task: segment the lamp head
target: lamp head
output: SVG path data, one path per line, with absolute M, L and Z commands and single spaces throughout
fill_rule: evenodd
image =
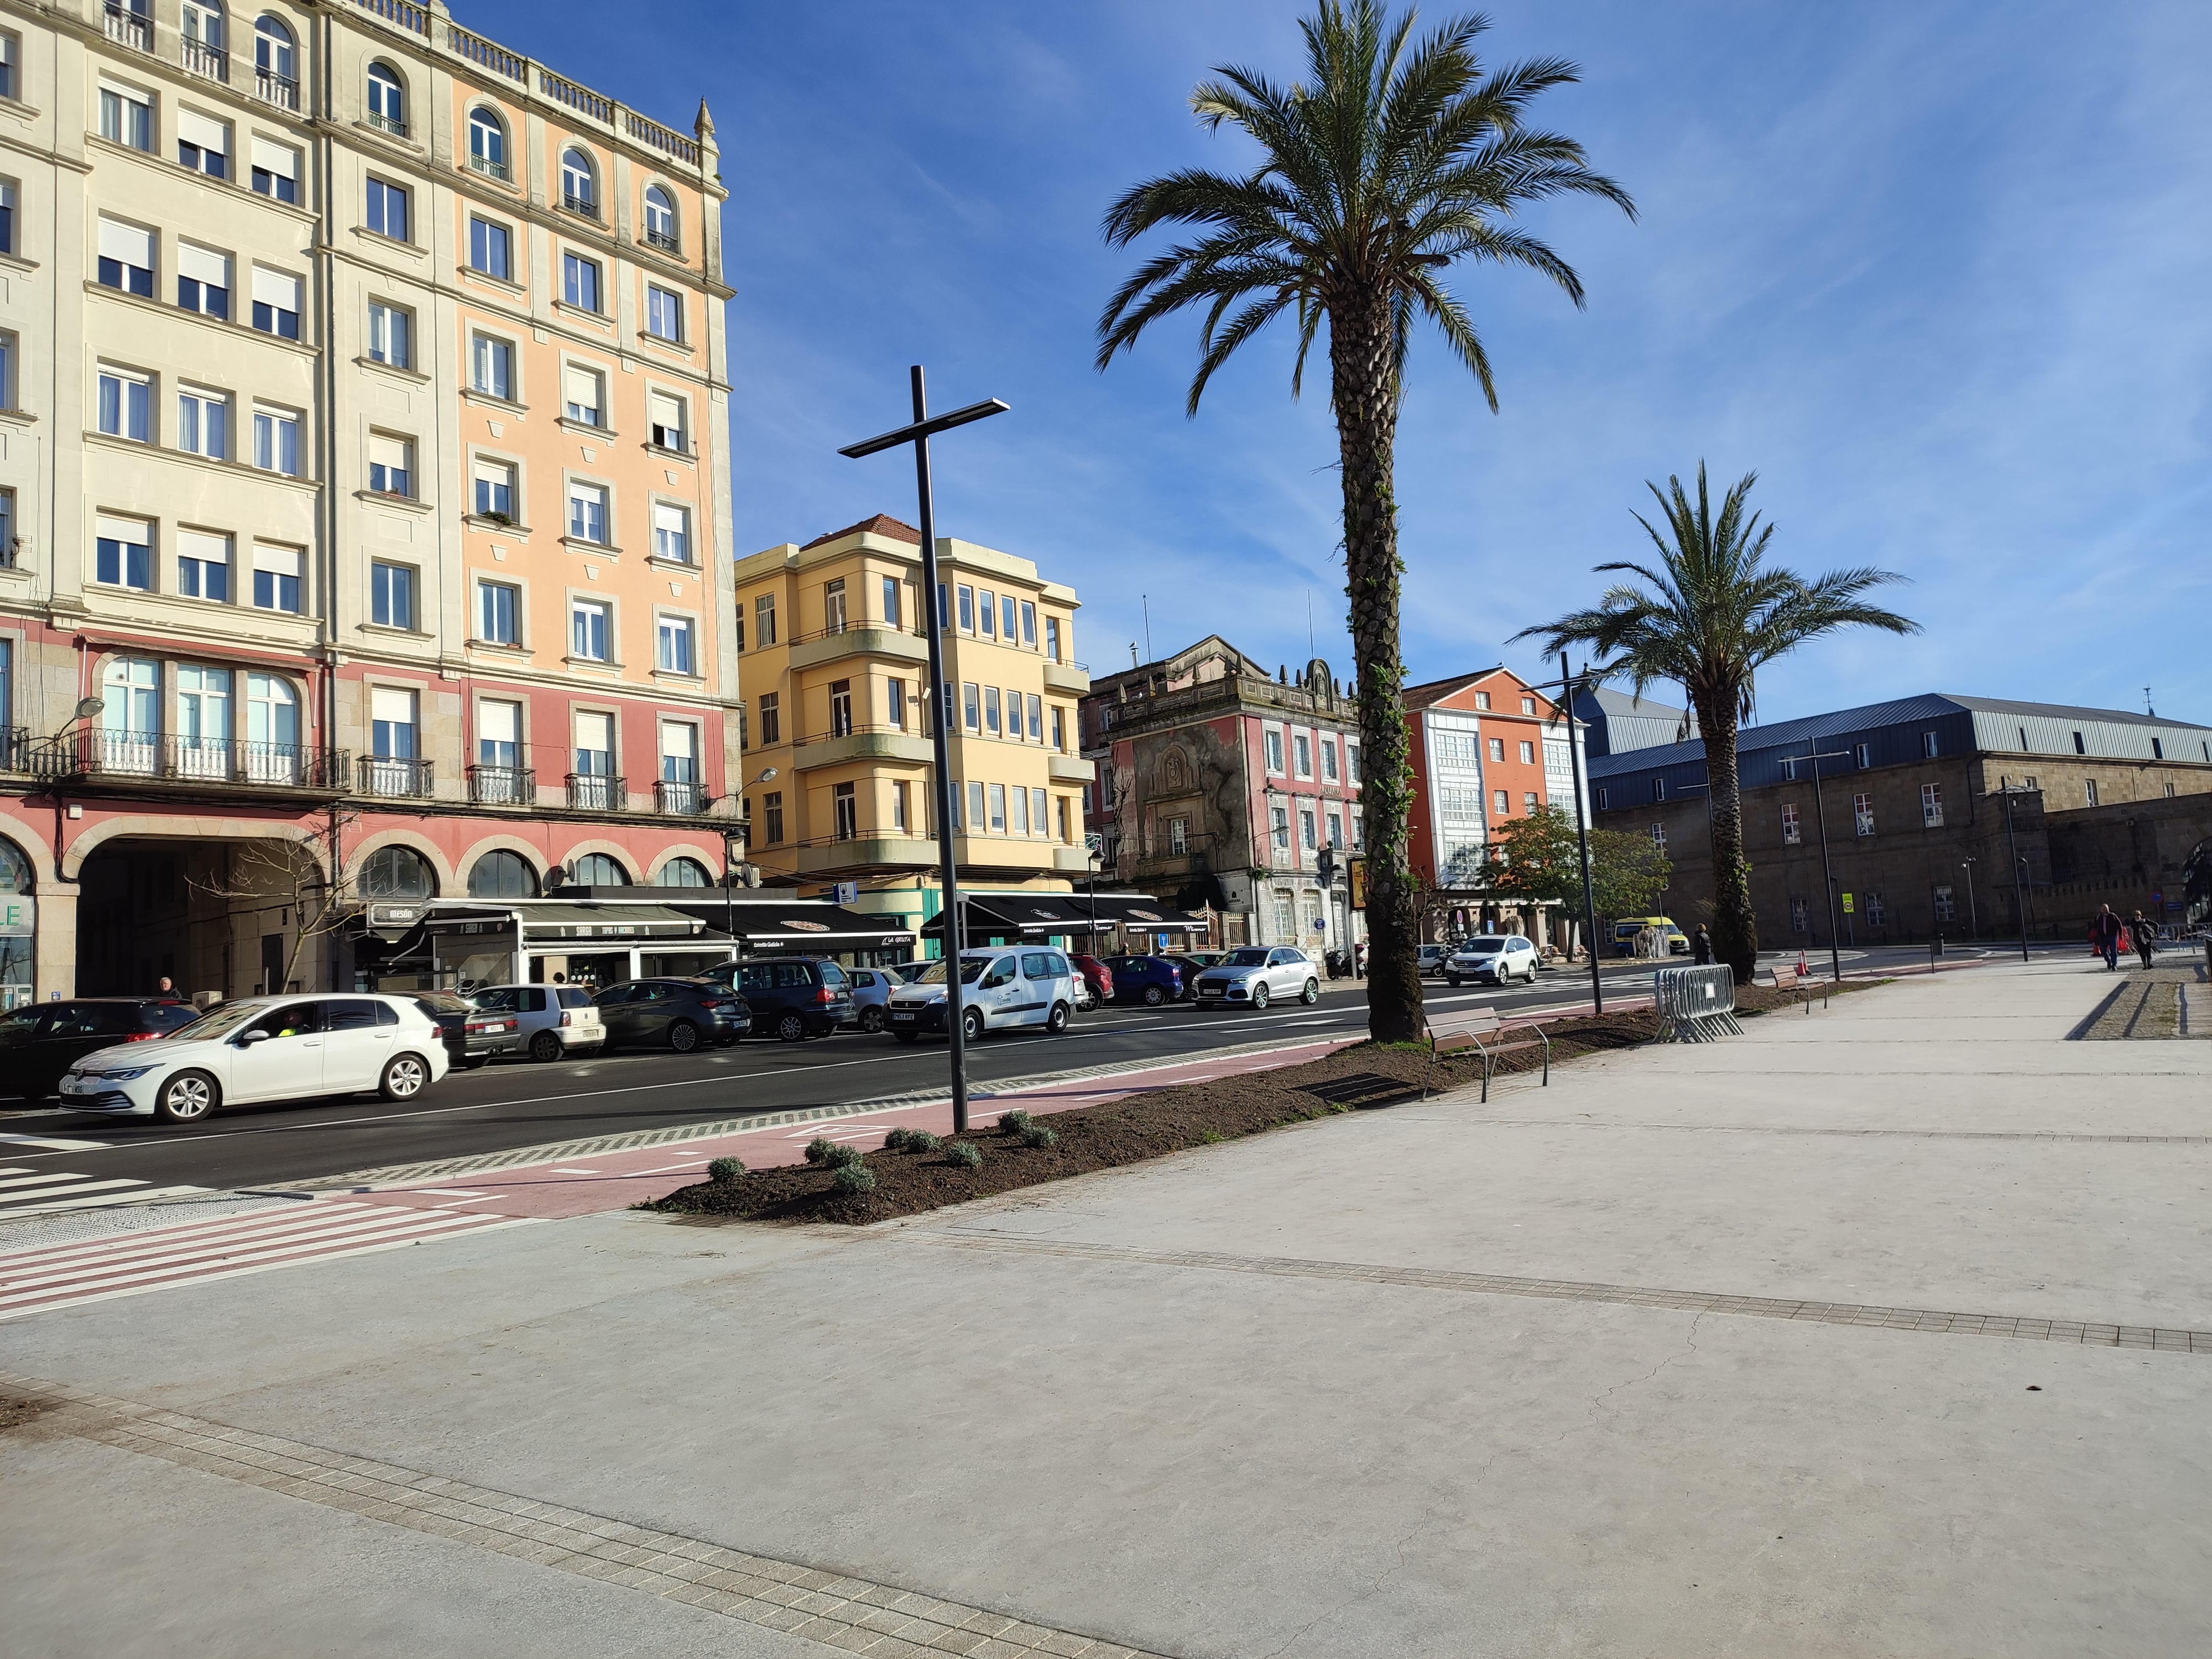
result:
M 80 720 L 91 719 L 103 714 L 105 706 L 103 698 L 94 696 L 88 696 L 80 700 L 74 711 L 74 718 Z

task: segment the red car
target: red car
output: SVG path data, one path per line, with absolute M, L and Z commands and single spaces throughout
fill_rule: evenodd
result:
M 1089 990 L 1091 1006 L 1097 1006 L 1113 1000 L 1113 981 L 1111 973 L 1102 962 L 1092 957 L 1070 951 L 1069 959 L 1077 968 Z

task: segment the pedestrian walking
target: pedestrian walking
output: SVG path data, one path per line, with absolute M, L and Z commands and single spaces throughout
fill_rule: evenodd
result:
M 2157 926 L 2137 910 L 2128 923 L 2128 930 L 2134 948 L 2141 958 L 2144 969 L 2148 970 L 2153 965 L 2157 943 Z
M 2094 950 L 2106 961 L 2108 970 L 2118 972 L 2117 957 L 2125 930 L 2124 925 L 2107 904 L 2100 907 L 2100 912 L 2090 923 L 2089 936 Z
M 1711 965 L 1714 960 L 1714 952 L 1707 926 L 1699 923 L 1692 941 L 1693 964 L 1699 966 Z
M 159 977 L 155 994 L 164 999 L 173 999 L 176 995 L 173 980 L 167 975 Z

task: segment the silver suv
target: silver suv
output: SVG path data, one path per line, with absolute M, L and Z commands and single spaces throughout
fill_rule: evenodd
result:
M 1310 1006 L 1321 997 L 1318 972 L 1311 958 L 1297 948 L 1246 946 L 1231 951 L 1221 961 L 1198 977 L 1195 1002 L 1200 1009 L 1234 1006 L 1264 1008 L 1273 1000 L 1295 998 Z
M 1533 985 L 1539 969 L 1540 957 L 1532 941 L 1518 935 L 1487 935 L 1466 939 L 1448 962 L 1444 973 L 1449 983 L 1455 988 L 1467 979 L 1503 986 L 1516 977 Z

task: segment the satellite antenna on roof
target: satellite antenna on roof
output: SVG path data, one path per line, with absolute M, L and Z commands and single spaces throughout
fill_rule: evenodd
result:
M 2146 701 L 2146 708 L 2147 715 L 2154 718 L 2155 713 L 2154 708 L 2152 705 L 2152 689 L 2148 686 L 2144 688 Z

